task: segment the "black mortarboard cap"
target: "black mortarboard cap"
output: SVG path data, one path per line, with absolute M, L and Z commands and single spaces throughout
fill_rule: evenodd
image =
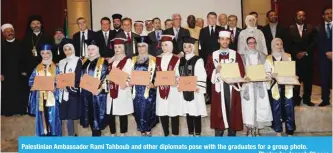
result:
M 96 42 L 94 39 L 88 39 L 84 41 L 86 42 L 85 43 L 88 45 L 96 45 L 97 47 Z
M 198 40 L 194 38 L 189 36 L 184 36 L 183 39 L 183 43 L 187 43 L 196 44 L 194 43 Z
M 122 19 L 122 15 L 120 14 L 113 14 L 112 17 L 114 19 L 120 19 L 121 20 Z
M 136 37 L 134 38 L 137 43 L 144 43 L 151 44 L 152 41 L 151 40 L 148 36 L 138 36 L 140 37 Z

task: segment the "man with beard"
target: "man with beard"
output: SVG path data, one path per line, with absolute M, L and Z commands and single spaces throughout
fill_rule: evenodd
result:
M 305 23 L 305 11 L 299 11 L 296 13 L 295 22 L 297 22 L 289 27 L 288 32 L 289 35 L 287 40 L 288 51 L 291 53 L 292 57 L 296 62 L 296 73 L 299 78 L 299 80 L 303 85 L 303 98 L 300 97 L 300 86 L 295 86 L 293 96 L 295 105 L 299 106 L 302 99 L 303 99 L 303 103 L 309 106 L 315 106 L 311 101 L 312 86 L 313 74 L 314 48 L 315 44 L 314 40 L 315 32 L 315 28 L 309 24 Z
M 22 73 L 21 65 L 23 55 L 22 54 L 21 42 L 15 38 L 15 32 L 13 26 L 9 23 L 2 25 L 1 29 L 3 33 L 5 40 L 2 40 L 1 50 L 2 54 L 1 59 L 1 82 L 2 86 L 1 95 L 1 115 L 9 116 L 19 114 L 26 114 L 27 101 L 24 102 L 20 99 L 21 95 L 20 89 L 20 85 L 27 84 L 27 82 L 23 82 L 22 75 L 26 75 L 26 73 Z
M 24 77 L 25 81 L 25 83 L 21 84 L 21 90 L 23 90 L 21 94 L 22 101 L 26 103 L 27 105 L 30 89 L 27 83 L 31 74 L 33 70 L 41 61 L 41 55 L 39 54 L 41 49 L 41 45 L 44 44 L 52 44 L 53 42 L 53 38 L 49 35 L 44 32 L 43 28 L 43 21 L 41 16 L 39 15 L 32 15 L 31 17 L 30 15 L 27 25 L 27 30 L 26 34 L 23 39 L 22 43 L 22 47 L 24 58 L 23 57 L 24 63 L 22 66 L 24 70 L 22 70 L 28 74 Z
M 63 46 L 67 43 L 71 41 L 70 39 L 65 38 L 64 32 L 62 28 L 58 28 L 55 30 L 54 39 L 54 43 L 52 47 L 52 54 L 54 63 L 60 63 L 58 62 L 66 57 L 63 51 Z
M 200 28 L 196 26 L 195 27 L 196 21 L 196 19 L 194 15 L 189 15 L 187 19 L 188 29 L 190 33 L 190 35 L 193 39 L 194 38 L 195 41 L 194 46 L 194 54 L 198 56 L 199 55 L 198 48 L 198 41 L 201 28 Z
M 148 36 L 151 41 L 152 41 L 151 45 L 149 45 L 149 54 L 156 57 L 157 56 L 161 54 L 162 52 L 160 41 L 161 36 L 163 32 L 163 30 L 161 28 L 161 22 L 160 18 L 157 18 L 157 17 L 152 20 L 154 28 L 154 31 L 149 33 Z
M 120 14 L 113 14 L 112 16 L 113 22 L 113 26 L 114 30 L 113 31 L 114 35 L 116 35 L 122 31 L 123 31 L 121 27 L 122 15 Z
M 273 10 L 271 10 L 267 12 L 266 16 L 268 20 L 269 23 L 265 26 L 264 26 L 262 30 L 266 40 L 266 45 L 268 52 L 268 54 L 271 54 L 271 43 L 274 38 L 279 38 L 283 40 L 284 42 L 285 29 L 281 27 L 278 23 L 278 18 L 276 12 Z

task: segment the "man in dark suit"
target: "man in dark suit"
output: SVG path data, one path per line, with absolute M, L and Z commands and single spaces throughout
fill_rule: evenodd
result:
M 181 38 L 185 37 L 190 36 L 190 34 L 189 30 L 186 29 L 181 27 L 181 15 L 179 14 L 174 14 L 172 15 L 173 27 L 168 29 L 167 28 L 164 32 L 163 30 L 163 34 L 170 35 L 176 36 L 175 37 L 173 40 L 173 54 L 177 55 L 178 57 L 182 57 L 186 54 L 183 53 L 183 39 Z
M 229 48 L 234 50 L 237 51 L 238 37 L 241 31 L 241 29 L 237 27 L 237 23 L 238 19 L 236 15 L 229 15 L 228 20 L 228 29 L 231 33 L 232 34 L 231 37 L 231 42 L 230 40 Z
M 259 25 L 258 22 L 258 15 L 259 17 L 258 13 L 253 11 L 254 12 L 250 12 L 249 15 L 251 15 L 255 16 L 256 20 L 256 25 L 257 29 L 262 30 L 263 28 L 263 26 Z
M 322 103 L 319 104 L 319 106 L 325 106 L 330 105 L 329 98 L 330 92 L 329 88 L 332 83 L 332 8 L 325 8 L 323 12 L 322 11 L 322 15 L 324 19 L 324 23 L 318 26 L 317 27 L 318 35 L 317 33 L 316 42 L 317 46 L 319 50 L 319 64 L 320 74 L 322 98 Z
M 79 26 L 80 31 L 74 34 L 72 38 L 73 38 L 73 44 L 75 48 L 75 55 L 79 57 L 86 57 L 88 56 L 87 49 L 88 44 L 85 42 L 88 40 L 93 40 L 95 36 L 95 32 L 88 29 L 87 26 L 87 22 L 85 18 L 81 17 L 79 17 L 76 22 L 77 22 L 78 28 Z
M 121 27 L 121 25 L 122 15 L 120 14 L 114 14 L 112 15 L 113 21 L 113 27 L 114 29 L 112 30 L 114 34 L 115 35 L 116 35 L 121 32 L 123 31 Z
M 101 30 L 97 31 L 96 34 L 96 39 L 98 47 L 99 47 L 100 53 L 101 56 L 104 57 L 108 58 L 113 57 L 114 53 L 113 46 L 112 46 L 110 41 L 115 37 L 115 33 L 111 30 L 110 31 L 111 21 L 108 17 L 103 17 L 100 22 L 101 24 Z
M 117 38 L 122 38 L 127 39 L 127 41 L 125 45 L 125 52 L 126 56 L 131 58 L 131 57 L 136 55 L 137 53 L 137 49 L 135 43 L 135 37 L 139 37 L 140 36 L 131 31 L 132 27 L 132 20 L 129 18 L 125 18 L 123 19 L 122 20 L 122 25 L 123 31 L 117 34 L 116 37 Z
M 159 18 L 155 18 L 151 21 L 153 22 L 154 31 L 150 32 L 148 35 L 148 36 L 152 42 L 150 46 L 149 47 L 149 54 L 153 56 L 157 56 L 161 54 L 162 52 L 161 45 L 160 47 L 160 42 L 159 40 L 163 32 L 163 30 L 161 28 L 161 20 Z
M 268 20 L 269 23 L 265 26 L 263 27 L 262 31 L 265 37 L 266 41 L 266 45 L 268 52 L 268 54 L 271 54 L 271 42 L 273 39 L 274 38 L 279 38 L 283 40 L 284 42 L 285 29 L 281 27 L 278 23 L 277 18 L 278 20 L 276 12 L 273 10 L 271 10 L 267 12 L 266 16 Z M 285 44 L 287 43 L 284 43 L 285 48 L 286 47 Z
M 296 73 L 299 78 L 299 82 L 303 82 L 303 98 L 300 97 L 300 86 L 294 86 L 294 101 L 295 105 L 300 105 L 301 99 L 303 99 L 303 103 L 309 106 L 315 106 L 311 101 L 312 86 L 313 74 L 313 63 L 314 57 L 313 55 L 315 42 L 314 41 L 315 29 L 309 24 L 304 23 L 305 19 L 305 11 L 298 11 L 295 18 L 296 24 L 289 26 L 288 33 L 289 34 L 288 39 L 287 45 L 292 57 L 296 62 Z

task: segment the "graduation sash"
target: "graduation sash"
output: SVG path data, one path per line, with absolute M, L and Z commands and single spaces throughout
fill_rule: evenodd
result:
M 52 92 L 50 91 L 39 91 L 39 95 L 38 100 L 39 111 L 44 111 L 44 100 L 46 100 L 46 106 L 54 106 L 55 104 L 55 98 Z M 41 64 L 38 64 L 36 68 L 37 76 L 56 76 L 56 66 L 53 62 L 47 69 L 44 64 L 40 63 Z
M 159 86 L 159 90 L 160 96 L 162 99 L 167 99 L 170 91 L 170 86 Z M 173 71 L 175 69 L 175 65 L 177 64 L 179 58 L 173 55 L 168 65 L 168 67 L 167 71 Z M 156 59 L 157 71 L 162 71 L 161 64 L 162 57 L 161 59 L 161 57 L 157 57 Z
M 152 82 L 155 70 L 156 64 L 156 58 L 154 57 L 149 55 L 149 59 L 148 70 L 150 73 L 150 82 Z M 144 96 L 146 100 L 149 96 L 149 92 L 148 85 L 145 89 L 145 91 Z M 136 56 L 132 58 L 132 65 L 134 71 L 135 62 L 136 64 L 137 58 L 139 56 Z M 136 95 L 136 90 L 134 86 L 133 89 L 132 98 L 134 99 Z
M 273 99 L 278 100 L 279 100 L 280 96 L 279 90 L 278 87 L 278 83 L 275 83 L 271 90 L 272 95 Z M 293 86 L 291 85 L 285 85 L 285 97 L 289 99 L 293 97 Z M 274 73 L 274 61 L 272 55 L 268 55 L 270 56 L 267 56 L 267 61 L 271 68 L 272 73 Z M 289 60 L 291 60 L 291 58 L 290 54 L 285 53 L 287 56 L 288 54 Z M 270 85 L 271 86 L 273 82 L 271 80 Z
M 110 81 L 110 94 L 111 98 L 116 99 L 118 96 L 119 85 L 115 84 L 114 82 Z M 121 70 L 122 70 L 126 63 L 128 58 L 126 57 L 125 57 L 120 61 L 119 62 L 116 67 L 120 69 Z M 110 73 L 113 67 L 112 64 L 113 66 L 113 62 L 109 64 L 109 71 Z
M 197 61 L 200 57 L 196 56 L 192 57 L 191 59 L 187 60 L 184 58 L 183 57 L 180 61 L 179 67 L 180 75 L 183 76 L 194 76 L 195 72 L 194 73 L 195 67 L 195 65 Z M 194 98 L 194 92 L 192 91 L 183 91 L 183 95 L 185 100 L 188 101 L 192 101 Z

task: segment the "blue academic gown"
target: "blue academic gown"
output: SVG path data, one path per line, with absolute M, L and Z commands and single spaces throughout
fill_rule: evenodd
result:
M 92 130 L 103 130 L 105 127 L 104 118 L 105 120 L 106 108 L 106 98 L 107 94 L 104 88 L 98 95 L 94 95 L 90 92 L 84 89 L 82 89 L 81 94 L 81 98 L 80 96 L 82 107 L 82 111 L 80 123 L 84 128 L 86 128 L 90 126 Z M 82 71 L 81 76 L 85 74 L 92 76 L 96 75 L 95 74 L 95 70 L 99 59 L 103 59 L 103 63 L 101 68 L 100 77 L 101 82 L 100 87 L 103 88 L 102 83 L 103 85 L 105 80 L 107 73 L 108 75 L 108 62 L 104 60 L 105 59 L 100 57 L 92 61 L 87 60 L 83 65 L 82 67 Z
M 29 97 L 29 102 L 28 113 L 36 117 L 35 121 L 36 125 L 35 126 L 36 136 L 50 135 L 55 136 L 60 136 L 62 135 L 62 131 L 61 122 L 59 115 L 59 91 L 60 90 L 56 89 L 52 93 L 54 96 L 54 106 L 45 106 L 45 103 L 44 106 L 44 110 L 48 113 L 40 111 L 39 106 L 40 95 L 42 91 L 31 91 Z M 31 75 L 29 79 L 29 84 L 30 88 L 33 85 L 35 76 L 45 76 L 45 73 L 39 73 L 42 72 L 38 70 L 39 65 L 34 70 Z M 59 69 L 56 65 L 52 64 L 55 68 L 55 75 L 59 74 Z M 45 115 L 45 121 L 49 128 L 45 127 L 44 128 L 42 116 Z M 45 133 L 45 128 L 47 131 L 47 133 Z

